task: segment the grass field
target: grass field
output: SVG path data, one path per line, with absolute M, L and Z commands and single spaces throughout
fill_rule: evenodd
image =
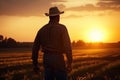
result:
M 73 50 L 73 57 L 74 59 L 73 64 L 73 68 L 72 72 L 68 74 L 68 76 L 69 80 L 120 80 L 120 49 L 118 48 L 110 48 L 106 49 L 89 49 Z M 43 76 L 44 76 L 43 72 L 44 72 L 43 68 L 41 67 L 41 71 L 39 75 L 33 73 L 32 66 L 31 56 L 31 52 L 30 50 L 22 49 L 13 49 L 11 50 L 1 50 L 0 53 L 0 80 L 43 80 Z M 41 63 L 42 61 L 41 56 L 42 54 L 39 57 L 39 61 L 40 65 L 43 63 Z

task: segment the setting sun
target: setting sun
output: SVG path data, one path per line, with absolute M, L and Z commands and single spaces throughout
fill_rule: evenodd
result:
M 89 37 L 90 41 L 95 42 L 99 42 L 103 41 L 104 36 L 103 32 L 98 29 L 94 29 L 96 30 L 92 30 L 89 34 Z

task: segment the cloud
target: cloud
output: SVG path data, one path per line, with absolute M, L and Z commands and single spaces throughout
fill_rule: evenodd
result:
M 102 9 L 111 10 L 117 10 L 115 11 L 120 10 L 120 0 L 99 0 L 101 1 L 97 3 L 97 6 L 101 7 Z
M 91 11 L 99 9 L 92 4 L 86 4 L 88 5 L 75 7 L 67 8 L 67 10 L 78 11 Z
M 65 11 L 70 13 L 65 17 L 77 17 L 75 18 L 79 17 L 80 18 L 81 17 L 93 15 L 91 16 L 100 16 L 109 15 L 113 13 L 114 11 L 118 11 L 116 12 L 120 11 L 120 0 L 88 0 L 90 1 L 86 0 L 80 0 L 82 1 L 78 0 L 67 0 L 64 2 L 54 2 L 54 4 L 61 5 L 61 4 L 65 6 L 66 10 L 65 8 Z
M 61 9 L 59 10 L 64 10 L 65 8 L 65 11 L 98 11 L 111 10 L 120 11 L 120 0 L 81 0 L 83 1 L 77 0 L 0 0 L 0 15 L 4 15 L 17 16 L 41 16 L 41 15 L 43 16 L 45 12 L 48 12 L 49 7 L 53 6 L 57 6 Z
M 0 0 L 0 15 L 10 15 L 15 16 L 13 15 L 20 16 L 38 16 L 42 15 L 46 12 L 48 12 L 49 7 L 54 6 L 51 4 L 57 0 L 55 0 Z M 58 1 L 62 1 L 60 0 L 58 0 Z
M 95 4 L 99 1 L 95 0 L 66 0 L 63 2 L 55 2 L 53 3 L 58 5 L 62 4 L 67 8 L 75 7 L 82 6 L 88 4 Z
M 83 5 L 79 5 L 78 7 L 78 5 L 74 7 L 72 6 L 67 8 L 67 10 L 78 11 L 97 11 L 110 10 L 120 11 L 120 0 L 100 0 L 95 4 L 90 3 Z

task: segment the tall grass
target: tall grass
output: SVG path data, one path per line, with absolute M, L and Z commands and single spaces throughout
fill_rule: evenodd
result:
M 74 59 L 73 64 L 73 68 L 72 72 L 68 74 L 68 79 L 71 80 L 120 80 L 120 49 L 91 49 L 93 50 L 87 49 L 83 49 L 85 50 L 73 50 L 73 57 Z M 30 51 L 24 52 L 26 51 L 16 51 L 18 52 L 11 51 L 9 54 L 9 51 L 5 52 L 4 54 L 3 50 L 1 53 L 0 51 L 0 80 L 43 80 L 44 72 L 43 68 L 39 74 L 35 74 L 32 69 L 33 69 L 31 58 L 31 53 Z M 42 57 L 40 53 L 39 58 L 40 65 L 42 65 Z M 19 50 L 18 48 L 17 50 Z

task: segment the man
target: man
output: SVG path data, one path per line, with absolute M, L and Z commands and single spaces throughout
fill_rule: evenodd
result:
M 45 13 L 46 16 L 49 16 L 50 21 L 49 22 L 49 23 L 42 27 L 38 32 L 34 42 L 32 53 L 32 57 L 34 68 L 35 71 L 39 70 L 38 61 L 38 53 L 40 48 L 44 54 L 43 55 L 43 64 L 45 72 L 45 80 L 67 80 L 67 72 L 69 72 L 73 69 L 71 68 L 72 60 L 72 55 L 71 44 L 69 36 L 67 30 L 65 26 L 61 24 L 59 24 L 60 14 L 65 13 L 62 11 L 61 13 L 57 7 L 52 7 L 49 9 L 49 13 Z M 65 62 L 63 54 L 66 54 L 67 60 L 66 65 Z

